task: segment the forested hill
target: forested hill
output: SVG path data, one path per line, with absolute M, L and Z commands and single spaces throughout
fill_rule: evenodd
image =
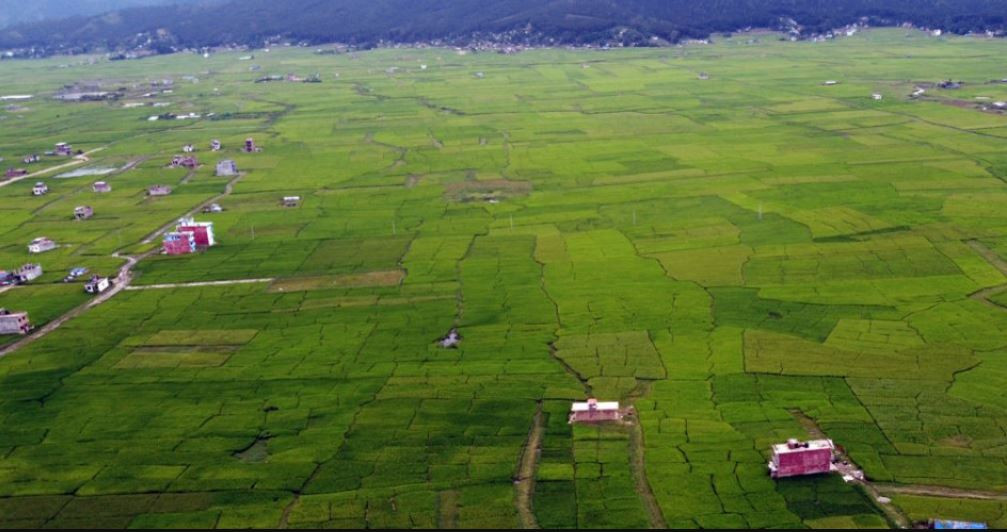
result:
M 279 37 L 311 43 L 342 42 L 366 46 L 381 42 L 415 42 L 437 40 L 459 43 L 476 39 L 531 44 L 605 44 L 644 45 L 705 37 L 712 33 L 751 27 L 782 28 L 794 20 L 806 35 L 850 24 L 866 17 L 872 25 L 914 24 L 958 33 L 989 30 L 1002 31 L 1007 21 L 1007 0 L 225 0 L 218 4 L 162 6 L 127 9 L 100 16 L 71 18 L 17 26 L 0 31 L 0 49 L 35 47 L 50 51 L 145 47 L 163 50 L 225 44 L 261 44 L 265 38 Z
M 14 24 L 36 22 L 49 19 L 61 18 L 74 15 L 95 15 L 129 7 L 200 2 L 205 0 L 0 0 L 0 29 Z

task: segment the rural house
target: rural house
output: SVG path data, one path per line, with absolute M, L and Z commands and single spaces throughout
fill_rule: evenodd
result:
M 245 140 L 245 144 L 243 150 L 244 152 L 248 153 L 252 153 L 261 151 L 261 148 L 257 147 L 253 138 L 250 137 Z
M 103 277 L 95 275 L 88 281 L 84 285 L 85 292 L 89 294 L 99 294 L 105 292 L 111 287 L 111 283 L 108 277 Z
M 185 168 L 194 169 L 198 167 L 198 162 L 196 158 L 192 156 L 183 156 L 177 155 L 172 158 L 170 165 L 171 168 Z
M 171 194 L 172 190 L 171 186 L 163 185 L 155 185 L 148 187 L 147 194 L 149 196 L 166 196 Z
M 107 193 L 112 191 L 111 186 L 107 182 L 103 181 L 99 181 L 94 183 L 92 187 L 94 192 L 99 193 Z
M 42 196 L 48 193 L 48 189 L 47 185 L 43 182 L 38 182 L 33 186 L 32 193 L 33 196 Z
M 40 156 L 36 154 L 30 154 L 32 155 L 28 155 L 23 158 L 23 163 L 26 164 L 32 164 L 40 161 Z
M 189 217 L 180 219 L 175 232 L 189 232 L 194 235 L 195 245 L 199 248 L 213 247 L 216 244 L 213 229 L 213 222 L 196 222 L 193 218 Z
M 284 196 L 281 201 L 282 206 L 287 207 L 298 207 L 301 201 L 301 196 Z
M 221 141 L 217 139 L 213 139 L 210 144 L 210 147 L 212 151 L 217 152 L 215 151 L 219 151 L 223 148 L 222 147 Z
M 13 275 L 17 283 L 22 284 L 35 280 L 43 275 L 43 270 L 40 264 L 31 263 L 24 265 L 15 271 Z
M 575 402 L 572 404 L 568 423 L 592 422 L 613 421 L 617 421 L 622 419 L 622 411 L 621 413 L 619 402 L 599 402 L 596 398 L 591 398 L 584 402 Z
M 55 155 L 64 156 L 71 156 L 73 153 L 72 146 L 64 142 L 60 142 L 55 145 Z
M 5 177 L 8 178 L 22 177 L 28 174 L 28 172 L 26 169 L 16 168 L 18 169 L 13 168 L 9 168 L 5 173 Z
M 24 335 L 31 331 L 31 327 L 27 312 L 11 312 L 6 309 L 0 308 L 0 334 L 5 335 L 15 334 Z
M 193 144 L 187 144 L 183 146 L 182 151 L 185 153 L 191 153 L 195 152 L 195 148 Z
M 796 439 L 790 439 L 785 443 L 772 446 L 773 455 L 768 467 L 772 478 L 780 478 L 828 473 L 832 470 L 832 464 L 834 445 L 832 441 L 826 439 L 801 442 Z
M 77 220 L 85 220 L 93 217 L 93 211 L 92 207 L 88 206 L 79 206 L 74 209 L 74 218 Z
M 221 177 L 225 177 L 234 176 L 238 174 L 238 170 L 236 164 L 233 160 L 224 160 L 217 163 L 216 168 L 216 176 Z
M 29 253 L 37 254 L 46 252 L 54 249 L 57 247 L 54 241 L 45 237 L 40 237 L 33 240 L 28 246 Z
M 165 234 L 163 241 L 163 253 L 169 255 L 179 255 L 195 253 L 196 249 L 195 236 L 190 232 L 170 232 Z
M 217 203 L 212 203 L 209 205 L 205 206 L 202 210 L 203 213 L 218 213 L 223 211 L 223 208 Z

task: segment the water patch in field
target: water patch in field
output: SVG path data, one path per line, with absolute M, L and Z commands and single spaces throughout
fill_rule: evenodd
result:
M 117 168 L 103 167 L 90 167 L 88 168 L 82 168 L 54 176 L 58 179 L 64 179 L 89 176 L 98 176 L 110 174 L 118 170 Z

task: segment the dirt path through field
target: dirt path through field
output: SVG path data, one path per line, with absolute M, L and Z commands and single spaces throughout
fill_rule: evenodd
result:
M 537 404 L 537 408 L 529 434 L 520 459 L 518 473 L 515 479 L 516 499 L 515 503 L 520 516 L 522 528 L 529 529 L 539 528 L 533 509 L 533 499 L 537 466 L 541 450 L 541 444 L 544 428 L 542 405 L 541 401 Z
M 79 160 L 75 159 L 70 162 L 41 170 L 21 176 L 12 178 L 2 182 L 0 182 L 0 187 L 4 187 L 23 180 L 34 178 L 47 174 L 58 171 L 88 162 L 87 160 Z M 99 147 L 84 153 L 84 155 L 89 155 L 103 150 L 107 147 Z

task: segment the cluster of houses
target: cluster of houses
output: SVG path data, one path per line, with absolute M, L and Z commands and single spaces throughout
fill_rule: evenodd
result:
M 169 255 L 178 255 L 191 254 L 216 245 L 213 228 L 213 222 L 197 222 L 192 217 L 180 219 L 174 231 L 165 234 L 162 245 L 163 253 Z

